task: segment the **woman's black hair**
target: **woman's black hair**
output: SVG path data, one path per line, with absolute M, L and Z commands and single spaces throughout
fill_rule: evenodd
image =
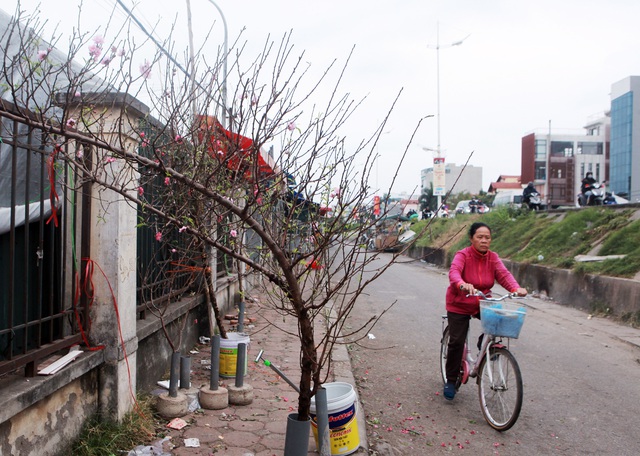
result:
M 469 238 L 472 238 L 475 234 L 478 229 L 482 227 L 486 227 L 490 232 L 491 234 L 491 228 L 486 224 L 482 222 L 476 222 L 471 225 L 471 226 L 469 230 Z

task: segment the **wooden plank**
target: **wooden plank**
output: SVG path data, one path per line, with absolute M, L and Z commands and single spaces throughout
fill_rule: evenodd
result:
M 81 350 L 76 350 L 68 352 L 69 353 L 48 366 L 37 372 L 40 375 L 50 375 L 54 374 L 63 368 L 74 360 L 83 353 Z

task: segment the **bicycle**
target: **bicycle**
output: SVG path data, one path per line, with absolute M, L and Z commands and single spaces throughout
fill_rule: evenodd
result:
M 484 333 L 478 355 L 474 360 L 468 347 L 468 333 L 464 348 L 463 358 L 456 386 L 456 390 L 470 378 L 477 378 L 479 398 L 483 415 L 488 424 L 494 429 L 501 432 L 509 429 L 516 423 L 521 410 L 523 399 L 523 386 L 521 372 L 515 357 L 509 350 L 509 338 L 518 338 L 526 312 L 525 307 L 513 308 L 513 304 L 500 302 L 517 295 L 512 293 L 496 298 L 490 298 L 478 291 L 477 296 L 481 297 L 480 304 L 481 312 L 480 316 Z M 447 316 L 443 314 L 443 331 L 440 354 L 442 379 L 446 383 L 446 363 L 449 339 L 449 328 L 446 324 Z M 506 346 L 502 343 L 506 338 Z

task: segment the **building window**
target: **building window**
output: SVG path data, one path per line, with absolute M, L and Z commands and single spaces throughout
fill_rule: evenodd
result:
M 569 157 L 573 156 L 573 142 L 565 141 L 551 141 L 551 156 L 560 157 Z
M 577 154 L 590 155 L 603 155 L 603 143 L 599 142 L 578 142 L 577 149 Z
M 618 194 L 629 195 L 631 188 L 630 184 L 631 176 L 632 142 L 633 108 L 633 92 L 628 92 L 611 101 L 611 123 L 610 168 L 609 173 L 611 189 Z
M 547 151 L 547 144 L 546 140 L 536 140 L 535 143 L 535 160 L 538 161 L 546 161 Z
M 537 180 L 546 180 L 546 162 L 542 161 L 541 162 L 537 161 L 535 163 L 535 175 L 534 179 Z
M 596 165 L 595 177 L 596 181 L 600 182 L 600 165 L 598 162 Z

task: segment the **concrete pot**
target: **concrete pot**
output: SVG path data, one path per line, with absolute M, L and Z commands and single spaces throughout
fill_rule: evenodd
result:
M 156 408 L 160 415 L 165 418 L 175 418 L 185 416 L 188 412 L 188 402 L 187 397 L 183 392 L 178 392 L 176 397 L 171 397 L 168 393 L 164 393 L 157 397 Z

